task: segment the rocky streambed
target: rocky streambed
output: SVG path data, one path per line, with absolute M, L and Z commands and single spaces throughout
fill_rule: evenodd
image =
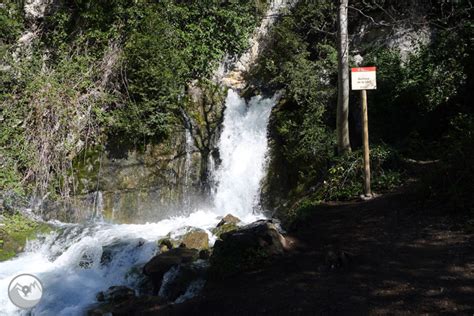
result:
M 223 218 L 212 231 L 216 239 L 213 247 L 209 247 L 209 235 L 203 230 L 189 227 L 183 235 L 176 237 L 168 236 L 157 241 L 159 252 L 141 267 L 137 267 L 130 273 L 135 273 L 139 282 L 136 290 L 125 286 L 111 286 L 108 290 L 97 293 L 97 302 L 88 309 L 88 315 L 124 315 L 157 312 L 168 309 L 172 306 L 196 297 L 205 286 L 208 280 L 230 277 L 239 273 L 256 267 L 270 260 L 274 256 L 283 254 L 290 246 L 288 241 L 282 233 L 277 223 L 271 220 L 260 220 L 244 226 L 239 226 L 240 220 L 229 214 Z

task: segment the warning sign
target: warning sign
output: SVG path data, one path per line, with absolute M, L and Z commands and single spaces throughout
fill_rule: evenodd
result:
M 352 90 L 369 90 L 376 89 L 376 67 L 359 67 L 351 69 L 351 74 Z

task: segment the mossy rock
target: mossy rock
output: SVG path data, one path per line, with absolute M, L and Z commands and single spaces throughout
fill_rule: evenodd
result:
M 219 238 L 220 238 L 222 234 L 233 231 L 239 228 L 236 223 L 228 223 L 221 225 L 213 229 L 212 230 L 211 232 L 216 236 Z
M 180 245 L 176 243 L 178 242 L 168 237 L 165 238 L 163 238 L 157 241 L 158 249 L 159 247 L 160 253 L 162 253 L 168 251 Z
M 185 231 L 182 235 L 172 238 L 170 233 L 164 238 L 158 240 L 157 244 L 161 252 L 165 252 L 171 249 L 181 247 L 185 247 L 191 249 L 203 250 L 204 249 L 209 249 L 209 237 L 206 231 L 198 228 L 187 227 Z
M 204 249 L 208 249 L 209 247 L 209 239 L 208 235 L 204 230 L 200 229 L 194 229 L 190 231 L 183 235 L 181 240 L 183 245 L 188 248 L 201 250 Z
M 223 217 L 219 223 L 218 222 L 217 227 L 221 226 L 225 224 L 237 224 L 241 222 L 241 220 L 237 217 L 236 217 L 231 214 L 227 214 L 227 215 Z
M 11 215 L 5 214 L 0 218 L 0 261 L 9 260 L 17 254 L 23 251 L 27 241 L 35 238 L 40 234 L 45 234 L 52 231 L 52 227 L 48 224 L 30 219 L 19 213 L 16 213 Z
M 239 228 L 237 225 L 241 222 L 241 220 L 231 214 L 227 214 L 226 216 L 222 218 L 215 228 L 210 231 L 219 238 L 220 238 L 222 234 L 233 231 Z

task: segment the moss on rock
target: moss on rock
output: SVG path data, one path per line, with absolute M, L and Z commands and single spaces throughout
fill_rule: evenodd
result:
M 51 226 L 45 223 L 32 220 L 18 213 L 9 215 L 7 214 L 0 215 L 0 261 L 9 260 L 17 254 L 23 251 L 27 241 L 36 238 L 38 234 L 43 234 L 48 233 L 52 230 Z
M 218 237 L 219 238 L 220 238 L 222 234 L 238 229 L 238 228 L 237 224 L 233 223 L 226 223 L 224 224 L 219 226 L 213 229 L 212 228 L 212 233 Z

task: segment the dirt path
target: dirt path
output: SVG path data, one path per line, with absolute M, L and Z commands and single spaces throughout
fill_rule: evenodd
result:
M 299 241 L 300 246 L 290 253 L 274 260 L 272 264 L 262 270 L 246 273 L 234 278 L 208 284 L 202 298 L 187 303 L 165 308 L 162 313 L 173 315 L 299 315 L 418 315 L 425 314 L 440 315 L 474 315 L 474 236 L 462 232 L 460 221 L 443 216 L 428 215 L 421 210 L 415 196 L 399 193 L 380 197 L 371 201 L 323 206 L 308 219 L 297 225 L 290 235 Z

